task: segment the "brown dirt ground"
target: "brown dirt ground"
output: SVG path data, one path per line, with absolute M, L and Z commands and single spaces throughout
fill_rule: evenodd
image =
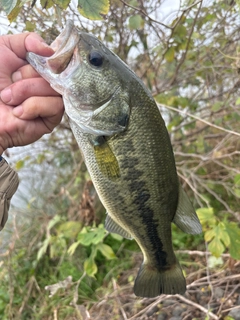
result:
M 189 320 L 212 319 L 225 320 L 240 319 L 240 262 L 232 259 L 227 254 L 222 257 L 224 263 L 216 271 L 216 268 L 212 269 L 206 267 L 207 258 L 206 253 L 197 251 L 189 251 L 188 253 L 191 260 L 188 266 L 182 266 L 186 273 L 187 285 L 187 291 L 183 296 L 179 295 L 164 295 L 151 299 L 146 298 L 142 299 L 135 296 L 132 291 L 133 281 L 129 282 L 130 271 L 123 272 L 117 281 L 113 281 L 113 293 L 100 297 L 98 302 L 90 307 L 79 306 L 83 320 L 115 320 Z M 140 264 L 140 255 L 136 254 L 135 258 L 136 262 L 136 266 L 131 274 L 137 274 L 137 270 Z

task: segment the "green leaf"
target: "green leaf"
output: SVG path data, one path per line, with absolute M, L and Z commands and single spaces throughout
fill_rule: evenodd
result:
M 234 193 L 236 196 L 236 197 L 240 198 L 240 189 L 238 188 L 233 188 Z
M 224 247 L 219 237 L 215 236 L 217 237 L 214 237 L 212 241 L 209 243 L 208 248 L 211 253 L 216 257 L 221 257 L 219 256 L 223 253 L 225 248 Z
M 211 109 L 211 110 L 215 112 L 219 111 L 223 106 L 223 103 L 220 101 L 215 102 L 212 106 Z
M 10 23 L 14 21 L 15 21 L 19 14 L 22 8 L 22 4 L 20 0 L 17 0 L 16 6 L 13 9 L 8 15 L 7 17 Z
M 65 239 L 63 237 L 55 236 L 53 237 L 51 237 L 51 244 L 49 248 L 50 256 L 51 259 L 57 258 L 62 256 L 63 252 L 65 252 L 67 244 Z
M 33 32 L 35 30 L 36 26 L 36 24 L 29 21 L 26 21 L 26 30 L 30 32 Z M 39 155 L 37 159 L 37 162 L 40 163 L 45 159 L 45 156 L 43 155 Z
M 99 228 L 99 226 L 95 233 L 95 235 L 92 241 L 93 244 L 97 244 L 103 240 L 107 232 L 106 231 L 104 228 Z
M 24 160 L 20 160 L 16 162 L 15 166 L 16 170 L 19 170 L 24 167 L 25 161 Z
M 75 242 L 69 247 L 67 252 L 68 252 L 69 255 L 73 255 L 77 248 L 80 244 L 82 242 L 78 241 L 76 242 Z
M 123 239 L 123 237 L 117 234 L 113 233 L 110 234 L 112 238 L 118 241 L 122 241 Z
M 58 215 L 58 214 L 54 216 L 49 222 L 47 228 L 49 230 L 60 221 L 62 220 L 60 219 L 62 219 L 60 215 Z
M 46 252 L 51 239 L 51 237 L 49 237 L 45 239 L 41 247 L 38 251 L 37 256 L 37 261 L 39 261 Z
M 240 105 L 240 96 L 238 99 L 237 97 L 236 104 L 236 105 Z
M 215 236 L 216 235 L 215 233 L 215 229 L 211 229 L 211 230 L 206 231 L 204 235 L 204 238 L 206 242 L 210 242 Z
M 5 11 L 8 16 L 15 7 L 17 3 L 17 0 L 2 0 L 1 2 L 1 6 L 4 11 Z
M 78 236 L 78 241 L 79 239 L 80 243 L 86 246 L 88 246 L 91 244 L 96 244 L 102 241 L 107 233 L 103 225 L 101 225 L 97 227 L 99 228 L 87 230 L 86 228 L 83 228 L 81 232 Z
M 55 0 L 55 4 L 56 4 L 62 9 L 67 9 L 70 2 L 70 0 Z
M 186 39 L 187 31 L 186 27 L 180 24 L 179 24 L 175 30 L 173 37 L 176 43 L 180 44 L 186 42 Z
M 129 19 L 129 29 L 131 30 L 142 29 L 144 25 L 144 21 L 141 16 L 137 14 L 138 15 L 131 16 Z
M 172 62 L 174 60 L 175 54 L 175 50 L 173 46 L 169 48 L 165 54 L 165 58 L 167 61 L 168 62 Z
M 213 208 L 209 207 L 211 208 L 200 208 L 196 210 L 197 214 L 199 219 L 202 224 L 209 224 L 207 225 L 212 226 L 216 224 L 216 217 L 215 219 Z
M 115 259 L 116 257 L 111 247 L 110 246 L 103 243 L 99 243 L 96 248 L 98 250 L 108 259 L 111 260 L 111 259 Z
M 229 247 L 230 255 L 235 259 L 240 260 L 240 249 L 239 251 L 240 245 L 240 230 L 236 223 L 225 223 L 226 232 L 227 232 L 230 239 L 230 243 Z
M 230 243 L 230 239 L 227 230 L 226 232 L 226 227 L 224 223 L 220 222 L 219 224 L 212 229 L 207 231 L 204 236 L 206 241 L 208 242 L 211 241 L 208 246 L 209 249 L 214 256 L 218 257 L 222 254 L 225 249 L 225 247 L 228 247 Z
M 98 269 L 94 259 L 91 254 L 91 256 L 84 261 L 84 269 L 89 276 L 94 277 L 94 276 L 97 272 Z
M 81 230 L 82 226 L 81 222 L 75 221 L 67 221 L 62 223 L 57 227 L 57 231 L 58 235 L 62 234 L 67 238 L 74 239 Z
M 218 227 L 219 229 L 219 235 L 222 241 L 227 248 L 230 244 L 230 238 L 226 229 L 225 223 L 221 222 L 220 222 Z
M 78 237 L 79 242 L 82 244 L 86 246 L 89 246 L 92 242 L 95 236 L 95 233 L 94 232 L 90 232 L 88 233 L 80 233 Z
M 234 179 L 234 183 L 235 185 L 239 185 L 240 187 L 240 174 L 236 174 L 238 175 L 235 175 Z
M 47 9 L 51 8 L 54 4 L 55 3 L 51 0 L 40 0 L 41 5 L 43 9 Z
M 108 12 L 110 7 L 109 2 L 109 0 L 78 0 L 78 9 L 81 15 L 91 20 L 100 20 L 104 19 Z

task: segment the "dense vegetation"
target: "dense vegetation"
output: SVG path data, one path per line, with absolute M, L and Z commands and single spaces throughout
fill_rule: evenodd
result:
M 239 292 L 240 228 L 240 166 L 240 132 L 239 128 L 240 114 L 240 1 L 179 1 L 179 10 L 163 18 L 162 0 L 120 1 L 93 1 L 78 1 L 78 7 L 68 1 L 43 1 L 39 4 L 17 1 L 3 1 L 3 6 L 11 23 L 8 32 L 37 31 L 49 44 L 56 37 L 67 19 L 71 18 L 82 28 L 100 37 L 106 45 L 116 52 L 143 80 L 152 92 L 166 121 L 175 154 L 179 176 L 197 211 L 203 226 L 204 235 L 194 236 L 186 235 L 173 226 L 173 242 L 188 280 L 188 293 L 184 296 L 164 296 L 154 299 L 137 299 L 132 292 L 132 285 L 141 261 L 141 254 L 135 242 L 123 239 L 113 234 L 108 234 L 103 227 L 105 211 L 98 199 L 66 119 L 61 124 L 48 139 L 44 138 L 40 143 L 13 156 L 14 150 L 7 153 L 22 177 L 34 176 L 31 196 L 22 194 L 26 201 L 26 208 L 12 208 L 12 217 L 2 235 L 0 270 L 0 319 L 162 319 L 169 319 L 179 306 L 180 319 L 237 319 L 235 309 L 240 303 L 236 298 Z M 83 15 L 91 19 L 105 18 L 99 21 L 88 20 Z M 82 5 L 87 2 L 90 8 Z

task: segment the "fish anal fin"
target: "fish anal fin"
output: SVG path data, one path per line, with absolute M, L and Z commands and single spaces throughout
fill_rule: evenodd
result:
M 127 239 L 132 239 L 132 238 L 131 234 L 124 229 L 109 216 L 109 214 L 108 213 L 105 222 L 105 226 L 106 230 L 112 233 L 115 233 Z
M 162 294 L 184 294 L 186 290 L 186 281 L 184 277 L 180 266 L 178 262 L 169 268 L 160 271 L 150 265 L 143 263 L 138 273 L 134 286 L 134 292 L 136 296 L 143 297 L 154 297 L 158 296 Z
M 200 222 L 196 213 L 187 195 L 180 184 L 179 185 L 179 194 L 178 205 L 176 213 L 174 217 L 173 222 L 184 232 L 188 234 L 198 234 L 202 233 L 202 228 Z
M 94 146 L 94 151 L 97 163 L 101 172 L 103 175 L 108 177 L 108 179 L 115 179 L 120 176 L 120 172 L 119 165 L 117 159 L 113 153 L 107 142 L 104 143 L 100 145 Z

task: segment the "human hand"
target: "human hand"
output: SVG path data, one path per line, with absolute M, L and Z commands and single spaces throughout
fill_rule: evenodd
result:
M 37 140 L 45 134 L 50 132 L 60 123 L 63 113 L 63 102 L 61 96 L 53 90 L 50 86 L 28 63 L 25 59 L 27 51 L 31 51 L 37 54 L 48 56 L 53 55 L 53 50 L 45 44 L 38 34 L 30 33 L 22 33 L 24 34 L 0 36 L 0 54 L 1 58 L 0 71 L 0 152 L 0 156 L 8 147 L 27 145 Z

